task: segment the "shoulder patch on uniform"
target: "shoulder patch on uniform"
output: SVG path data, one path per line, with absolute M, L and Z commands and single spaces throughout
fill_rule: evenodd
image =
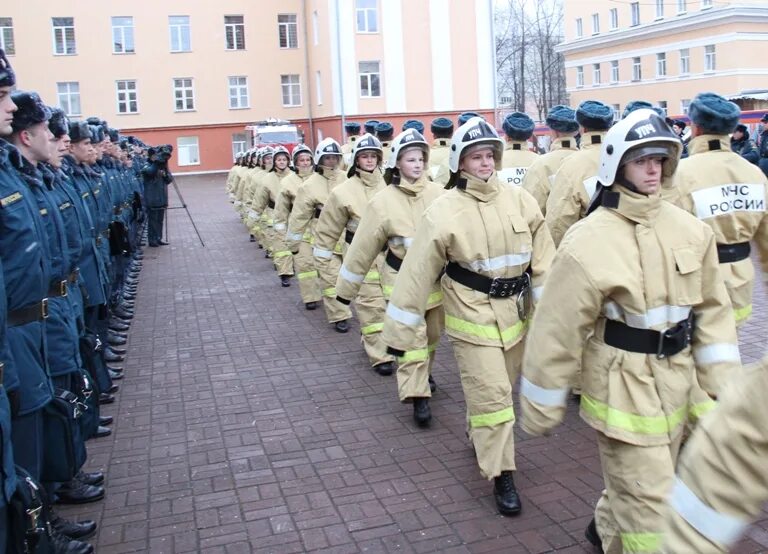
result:
M 4 208 L 22 199 L 22 193 L 16 192 L 1 199 L 0 200 L 0 207 Z

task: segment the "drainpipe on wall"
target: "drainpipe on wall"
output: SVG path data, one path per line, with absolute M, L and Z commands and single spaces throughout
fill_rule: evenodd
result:
M 307 106 L 307 113 L 309 129 L 309 133 L 311 138 L 311 144 L 314 144 L 315 140 L 313 117 L 312 109 L 311 80 L 309 57 L 309 47 L 307 21 L 307 9 L 306 0 L 302 0 L 304 45 L 305 70 L 306 74 Z
M 336 32 L 337 54 L 337 62 L 339 70 L 338 72 L 340 101 L 341 129 L 340 137 L 344 138 L 344 131 L 346 120 L 345 114 L 343 78 L 342 77 L 342 61 L 340 35 L 340 24 L 341 22 L 340 17 L 339 0 L 334 0 L 334 4 L 336 13 Z

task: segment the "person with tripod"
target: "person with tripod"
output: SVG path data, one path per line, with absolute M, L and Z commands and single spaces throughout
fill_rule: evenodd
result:
M 167 187 L 174 180 L 167 164 L 172 151 L 172 146 L 165 145 L 160 147 L 149 149 L 149 161 L 142 170 L 142 174 L 144 185 L 144 196 L 148 211 L 148 246 L 153 247 L 169 244 L 162 240 L 162 231 L 165 212 L 168 206 L 168 194 Z

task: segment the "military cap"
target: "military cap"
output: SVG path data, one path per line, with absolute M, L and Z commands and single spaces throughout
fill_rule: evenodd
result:
M 81 121 L 76 122 L 71 120 L 69 123 L 69 135 L 72 143 L 80 142 L 86 140 L 91 140 L 91 128 L 87 122 Z
M 110 141 L 114 143 L 119 141 L 120 136 L 118 130 L 110 127 L 108 128 L 107 129 L 107 134 L 109 137 Z
M 739 131 L 746 135 L 748 135 L 748 127 L 744 124 L 739 123 L 741 124 L 736 125 L 734 132 Z
M 654 109 L 654 107 L 651 103 L 644 100 L 633 100 L 628 103 L 622 113 L 622 119 L 626 118 L 630 113 L 639 109 Z M 664 114 L 659 114 L 663 117 L 664 117 Z
M 688 114 L 692 122 L 711 134 L 727 134 L 733 131 L 739 121 L 741 110 L 736 104 L 715 93 L 709 92 L 704 92 L 696 96 L 690 105 Z
M 58 108 L 50 108 L 51 112 L 51 116 L 48 122 L 49 129 L 55 138 L 59 138 L 69 133 L 69 123 L 64 111 Z
M 91 116 L 86 119 L 86 122 L 90 125 L 97 126 L 101 126 L 105 124 L 107 122 L 105 122 L 98 117 L 94 116 Z
M 470 119 L 474 117 L 481 117 L 480 115 L 475 112 L 464 112 L 460 114 L 458 118 L 458 122 L 459 126 L 460 126 L 466 123 Z
M 576 119 L 578 123 L 586 129 L 597 130 L 606 130 L 610 128 L 613 122 L 614 114 L 612 108 L 599 101 L 588 100 L 581 103 L 576 111 Z
M 0 87 L 10 87 L 15 86 L 16 83 L 15 74 L 7 58 L 4 50 L 0 48 Z
M 768 122 L 768 113 L 767 113 L 763 115 L 760 121 L 761 122 L 765 123 Z
M 48 121 L 51 116 L 51 111 L 42 101 L 39 95 L 35 92 L 20 91 L 16 91 L 11 94 L 12 101 L 16 104 L 17 108 L 13 115 L 12 125 L 13 133 L 30 128 L 34 125 Z
M 365 132 L 367 133 L 374 134 L 375 136 L 376 131 L 376 127 L 379 123 L 379 121 L 377 120 L 369 120 L 364 123 Z
M 535 123 L 527 114 L 520 112 L 513 112 L 508 115 L 505 118 L 502 125 L 503 130 L 510 139 L 523 141 L 528 139 L 532 134 L 535 127 Z
M 562 105 L 556 105 L 551 108 L 548 113 L 545 120 L 548 127 L 554 131 L 564 133 L 573 133 L 578 131 L 579 125 L 576 119 L 576 112 L 568 106 Z
M 347 121 L 346 123 L 345 121 L 344 127 L 345 131 L 349 134 L 359 134 L 361 127 L 359 123 L 351 121 Z
M 91 141 L 94 143 L 101 143 L 105 138 L 104 128 L 100 125 L 90 125 L 91 137 Z
M 676 125 L 682 129 L 684 129 L 687 127 L 687 123 L 685 121 L 681 120 L 675 120 L 671 123 L 674 125 Z
M 381 122 L 376 125 L 376 136 L 380 139 L 386 140 L 391 138 L 394 133 L 394 129 L 391 123 L 384 121 L 386 122 Z
M 444 134 L 450 136 L 453 132 L 454 126 L 453 122 L 449 119 L 444 117 L 439 117 L 432 120 L 430 129 L 433 134 Z
M 409 119 L 404 123 L 402 127 L 402 132 L 409 129 L 413 129 L 417 130 L 420 134 L 424 134 L 424 124 L 420 120 L 414 119 Z

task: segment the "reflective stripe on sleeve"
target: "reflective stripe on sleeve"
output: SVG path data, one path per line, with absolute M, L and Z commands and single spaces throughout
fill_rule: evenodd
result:
M 717 407 L 717 401 L 709 399 L 710 400 L 689 405 L 689 420 L 696 421 Z
M 296 241 L 302 240 L 303 234 L 301 233 L 288 233 L 287 238 L 291 240 Z
M 415 326 L 424 322 L 424 318 L 419 314 L 407 311 L 399 308 L 390 302 L 387 307 L 386 314 L 392 319 L 400 323 L 410 326 Z
M 735 362 L 740 363 L 740 354 L 738 346 L 734 344 L 724 343 L 716 343 L 694 348 L 693 352 L 694 358 L 697 364 L 712 364 L 722 362 Z
M 490 427 L 509 422 L 514 422 L 515 420 L 514 408 L 511 406 L 498 411 L 489 413 L 470 416 L 470 425 L 472 428 L 483 427 Z
M 650 416 L 644 416 L 619 410 L 582 393 L 580 405 L 581 410 L 586 414 L 602 422 L 607 426 L 642 435 L 661 435 L 670 433 L 683 423 L 687 414 L 687 406 L 680 407 L 670 415 Z
M 690 306 L 663 305 L 651 309 L 644 313 L 637 314 L 628 312 L 615 302 L 609 301 L 603 307 L 603 313 L 608 319 L 625 322 L 628 326 L 640 329 L 648 329 L 682 321 L 688 318 L 691 310 Z
M 343 264 L 339 271 L 339 275 L 344 279 L 349 282 L 356 283 L 362 283 L 366 277 L 363 275 L 357 274 L 350 271 Z
M 380 275 L 378 271 L 369 271 L 365 276 L 365 280 L 373 282 L 379 282 L 380 278 Z
M 407 250 L 411 245 L 413 240 L 411 237 L 393 236 L 388 239 L 389 246 L 393 247 L 403 245 Z
M 568 388 L 556 389 L 549 389 L 541 387 L 531 382 L 522 376 L 521 383 L 520 393 L 531 401 L 544 406 L 565 406 L 568 393 Z
M 459 265 L 477 272 L 490 272 L 512 266 L 520 266 L 529 263 L 531 259 L 531 252 L 524 252 L 522 253 L 508 254 L 491 258 L 476 260 L 469 262 L 459 262 Z
M 441 302 L 443 299 L 443 295 L 442 291 L 437 291 L 429 294 L 427 301 L 427 305 L 432 305 L 436 303 Z
M 286 230 L 286 224 L 284 223 L 275 223 L 274 228 L 277 232 L 278 231 L 282 232 Z
M 316 257 L 327 259 L 331 258 L 334 252 L 316 247 L 314 247 L 313 250 L 313 255 Z
M 713 542 L 727 546 L 732 545 L 744 532 L 749 523 L 739 518 L 718 512 L 706 504 L 678 477 L 675 482 L 670 500 L 670 505 L 683 519 L 703 536 Z

